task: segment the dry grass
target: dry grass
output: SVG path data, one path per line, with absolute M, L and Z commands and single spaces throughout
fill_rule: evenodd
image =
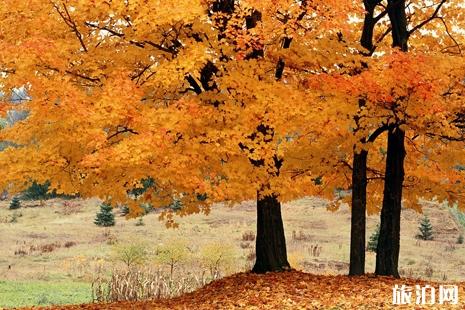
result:
M 135 226 L 136 219 L 127 221 L 124 217 L 116 217 L 116 226 L 109 228 L 101 228 L 92 224 L 100 201 L 92 200 L 74 200 L 67 206 L 60 200 L 47 201 L 44 206 L 31 202 L 19 211 L 23 214 L 15 223 L 1 223 L 2 247 L 0 254 L 0 278 L 11 280 L 26 280 L 43 278 L 52 279 L 92 279 L 85 273 L 93 269 L 92 265 L 102 261 L 108 263 L 112 245 L 118 242 L 128 242 L 134 238 L 146 241 L 155 248 L 158 244 L 174 239 L 180 239 L 189 244 L 191 252 L 198 252 L 206 245 L 213 242 L 233 244 L 238 254 L 235 264 L 229 268 L 231 272 L 243 271 L 252 266 L 254 255 L 255 208 L 253 202 L 246 202 L 234 208 L 220 206 L 214 207 L 210 216 L 196 215 L 180 219 L 180 228 L 167 230 L 154 212 L 144 217 L 145 226 Z M 284 205 L 283 214 L 289 253 L 298 258 L 298 267 L 305 271 L 320 274 L 344 274 L 348 273 L 350 218 L 350 211 L 346 206 L 334 213 L 327 211 L 325 201 L 314 198 L 306 198 Z M 420 215 L 411 210 L 404 210 L 402 220 L 400 264 L 402 274 L 415 278 L 465 280 L 465 244 L 456 244 L 457 236 L 464 231 L 453 219 L 445 207 L 428 203 L 425 208 L 435 231 L 435 238 L 432 242 L 415 240 Z M 0 219 L 11 215 L 7 200 L 0 203 Z M 367 224 L 368 237 L 376 227 L 378 216 L 369 216 Z M 367 253 L 367 273 L 374 270 L 375 257 L 374 253 Z M 188 268 L 192 263 L 186 262 Z M 68 267 L 63 267 L 65 261 Z

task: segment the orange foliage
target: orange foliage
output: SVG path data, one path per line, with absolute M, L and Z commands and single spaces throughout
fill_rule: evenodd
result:
M 34 180 L 41 182 L 49 179 L 58 192 L 95 196 L 136 207 L 140 202 L 127 195 L 128 190 L 138 186 L 143 178 L 152 177 L 158 185 L 138 199 L 163 207 L 175 196 L 186 206 L 179 215 L 209 211 L 210 204 L 220 201 L 236 202 L 254 198 L 259 190 L 262 195 L 277 194 L 282 202 L 314 193 L 334 199 L 334 189 L 350 187 L 350 164 L 354 146 L 381 150 L 384 146 L 385 136 L 362 146 L 359 141 L 381 126 L 400 121 L 407 132 L 409 153 L 406 164 L 412 203 L 420 196 L 463 200 L 464 172 L 453 169 L 464 158 L 463 141 L 450 142 L 446 138 L 460 139 L 463 134 L 452 119 L 464 110 L 462 92 L 465 67 L 454 41 L 463 39 L 459 1 L 453 1 L 440 10 L 446 21 L 438 19 L 428 24 L 427 32 L 413 32 L 410 39 L 413 49 L 406 55 L 391 50 L 390 45 L 382 36 L 388 23 L 385 16 L 376 30 L 377 50 L 373 57 L 363 56 L 359 42 L 363 12 L 361 1 L 301 1 L 285 0 L 236 2 L 232 11 L 214 9 L 213 0 L 143 1 L 59 1 L 35 0 L 18 2 L 6 0 L 0 8 L 0 67 L 2 92 L 7 93 L 15 87 L 24 86 L 32 99 L 20 106 L 30 112 L 28 118 L 1 132 L 0 139 L 16 143 L 0 153 L 1 172 L 0 187 L 18 191 Z M 370 200 L 373 211 L 381 198 L 384 154 L 380 151 L 370 153 Z M 414 26 L 433 12 L 419 0 L 410 2 L 414 12 L 409 18 Z M 287 64 L 281 80 L 275 80 L 276 63 L 280 60 Z M 359 98 L 367 98 L 367 105 L 359 110 Z M 288 49 L 283 47 L 283 39 L 293 39 Z M 199 202 L 195 197 L 206 193 L 207 201 Z M 362 116 L 356 132 L 355 115 Z M 261 126 L 269 130 L 256 131 Z M 434 168 L 437 174 L 427 173 Z

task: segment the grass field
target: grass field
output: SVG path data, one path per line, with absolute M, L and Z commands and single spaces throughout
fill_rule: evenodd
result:
M 91 293 L 88 283 L 74 282 L 70 281 L 64 282 L 38 281 L 30 281 L 26 282 L 20 281 L 0 281 L 0 307 L 17 307 L 35 305 L 39 305 L 43 306 L 47 305 L 70 304 L 87 303 L 92 301 Z
M 8 210 L 8 201 L 0 202 L 0 234 L 2 238 L 2 249 L 0 258 L 0 307 L 31 305 L 88 302 L 91 297 L 90 283 L 97 272 L 108 272 L 117 264 L 112 258 L 112 250 L 115 243 L 130 243 L 136 240 L 145 242 L 152 253 L 158 245 L 178 240 L 188 244 L 190 255 L 177 266 L 175 272 L 180 275 L 189 272 L 199 274 L 209 269 L 202 270 L 198 263 L 201 259 L 202 249 L 213 243 L 220 244 L 234 254 L 234 259 L 222 266 L 222 276 L 233 273 L 247 270 L 253 262 L 254 242 L 246 237 L 255 231 L 255 207 L 253 202 L 245 202 L 232 208 L 216 205 L 209 216 L 195 215 L 179 219 L 180 225 L 179 229 L 166 229 L 156 213 L 147 214 L 143 220 L 146 225 L 136 226 L 137 220 L 116 216 L 116 226 L 109 228 L 102 228 L 92 224 L 100 202 L 96 199 L 71 201 L 73 207 L 63 207 L 63 200 L 50 200 L 42 204 L 30 202 L 17 211 Z M 327 212 L 325 201 L 315 198 L 305 198 L 282 206 L 290 263 L 297 269 L 317 274 L 346 274 L 348 270 L 349 252 L 350 211 L 346 206 L 335 212 Z M 400 266 L 401 275 L 412 278 L 465 281 L 465 245 L 456 243 L 458 236 L 464 233 L 464 228 L 446 205 L 426 203 L 423 210 L 430 218 L 433 226 L 435 239 L 431 241 L 419 241 L 415 237 L 421 215 L 412 210 L 404 210 L 402 217 Z M 367 223 L 367 239 L 374 230 L 378 221 L 378 216 L 369 216 Z M 367 252 L 367 272 L 374 272 L 375 254 Z M 148 266 L 159 266 L 152 255 L 144 264 Z

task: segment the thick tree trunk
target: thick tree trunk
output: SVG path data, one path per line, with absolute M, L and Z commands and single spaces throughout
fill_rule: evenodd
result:
M 374 11 L 378 1 L 368 0 L 364 0 L 364 6 L 366 11 L 364 19 L 363 29 L 361 38 L 360 42 L 363 47 L 367 49 L 371 52 L 373 49 L 373 44 L 374 28 L 377 21 L 375 20 L 374 15 Z
M 392 46 L 399 48 L 406 53 L 408 50 L 408 34 L 407 25 L 408 23 L 405 11 L 405 0 L 388 0 L 388 13 L 391 24 L 392 30 L 392 37 L 393 41 Z
M 399 278 L 398 265 L 400 243 L 400 224 L 402 193 L 402 189 L 404 177 L 404 168 L 405 148 L 404 144 L 405 136 L 405 132 L 397 127 L 388 131 L 388 141 L 383 202 L 381 213 L 380 232 L 378 240 L 375 274 L 380 275 L 389 275 Z M 393 47 L 397 47 L 406 53 L 408 50 L 408 41 L 407 20 L 405 10 L 405 0 L 388 0 L 388 13 L 392 28 Z
M 368 153 L 365 149 L 358 153 L 354 153 L 352 173 L 352 199 L 351 222 L 350 260 L 349 273 L 350 276 L 363 275 L 365 272 L 365 253 L 366 231 L 366 202 L 367 180 L 367 159 Z M 377 0 L 364 0 L 364 6 L 366 11 L 361 39 L 360 40 L 361 45 L 372 53 L 374 48 L 373 43 L 374 28 L 377 21 L 374 19 L 374 12 L 376 5 L 380 2 Z M 366 104 L 365 99 L 360 99 L 359 104 L 360 108 Z M 360 116 L 356 116 L 354 120 L 359 127 Z M 360 142 L 365 143 L 364 139 Z
M 383 203 L 381 213 L 380 232 L 378 241 L 376 261 L 376 269 L 375 273 L 378 275 L 387 275 L 399 277 L 398 268 L 398 263 L 400 243 L 400 223 L 402 192 L 402 188 L 404 177 L 404 166 L 405 150 L 404 146 L 405 132 L 398 128 L 388 131 L 388 141 L 385 178 Z
M 256 248 L 256 262 L 251 272 L 262 273 L 273 271 L 278 271 L 289 270 L 290 266 L 287 259 L 286 243 L 285 238 L 282 218 L 281 213 L 281 204 L 275 196 L 257 197 L 257 225 Z
M 365 254 L 366 214 L 366 201 L 367 179 L 367 156 L 368 152 L 363 150 L 358 154 L 354 152 L 352 176 L 352 199 L 351 222 L 350 260 L 349 275 L 361 275 L 365 273 Z

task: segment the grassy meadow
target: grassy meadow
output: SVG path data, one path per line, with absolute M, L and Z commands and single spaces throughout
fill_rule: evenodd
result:
M 114 255 L 117 245 L 141 244 L 149 251 L 140 263 L 146 268 L 156 270 L 162 279 L 168 279 L 162 275 L 168 274 L 184 284 L 177 286 L 179 293 L 192 290 L 216 278 L 247 270 L 252 266 L 254 259 L 255 206 L 253 202 L 246 202 L 231 208 L 220 205 L 213 207 L 210 216 L 194 215 L 178 219 L 180 226 L 176 229 L 168 229 L 159 220 L 156 212 L 144 215 L 142 226 L 138 219 L 127 219 L 115 210 L 116 225 L 108 228 L 96 226 L 93 222 L 100 202 L 95 199 L 84 200 L 74 199 L 65 204 L 60 198 L 42 202 L 22 202 L 24 206 L 17 210 L 8 210 L 9 201 L 0 201 L 0 230 L 2 250 L 0 254 L 0 307 L 85 303 L 93 300 L 91 285 L 98 277 L 108 277 L 115 268 L 125 268 L 124 263 Z M 346 205 L 335 212 L 326 211 L 326 201 L 316 198 L 306 198 L 283 205 L 283 215 L 290 264 L 296 269 L 322 275 L 344 274 L 348 272 L 349 253 L 350 211 Z M 407 209 L 402 212 L 400 270 L 402 276 L 427 280 L 452 281 L 465 281 L 465 244 L 457 244 L 457 237 L 465 231 L 460 221 L 460 214 L 444 205 L 425 203 L 424 210 L 431 220 L 434 233 L 434 241 L 421 241 L 415 238 L 422 215 Z M 177 256 L 179 261 L 172 265 L 158 259 L 160 252 L 156 249 L 176 242 L 187 249 Z M 378 216 L 369 216 L 367 224 L 367 240 L 379 221 Z M 374 272 L 375 254 L 367 251 L 367 272 Z M 221 261 L 214 259 L 218 251 L 224 251 Z M 174 284 L 170 282 L 166 286 L 173 290 Z

